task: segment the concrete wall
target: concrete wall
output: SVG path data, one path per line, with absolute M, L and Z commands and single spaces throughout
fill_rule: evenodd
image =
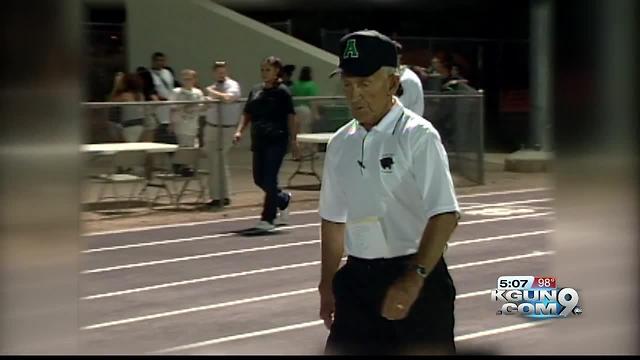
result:
M 259 64 L 262 59 L 271 55 L 279 56 L 284 63 L 295 64 L 298 70 L 305 65 L 311 66 L 314 71 L 314 79 L 318 84 L 321 95 L 336 95 L 339 91 L 337 80 L 329 80 L 326 75 L 335 68 L 339 59 L 332 54 L 303 42 L 217 4 L 210 0 L 126 0 L 127 20 L 127 41 L 128 65 L 132 71 L 139 65 L 150 67 L 150 55 L 156 51 L 163 51 L 168 57 L 169 65 L 177 71 L 186 68 L 192 68 L 199 73 L 201 85 L 207 85 L 212 82 L 211 67 L 213 60 L 226 60 L 230 65 L 231 76 L 241 83 L 243 97 L 247 95 L 250 87 L 260 81 Z

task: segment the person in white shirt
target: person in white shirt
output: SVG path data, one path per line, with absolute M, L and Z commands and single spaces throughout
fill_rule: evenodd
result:
M 400 88 L 401 92 L 398 97 L 403 106 L 420 116 L 423 116 L 424 112 L 424 94 L 421 80 L 416 73 L 407 66 L 404 65 L 400 67 Z
M 446 154 L 437 131 L 429 122 L 414 112 L 407 110 L 394 94 L 400 84 L 396 45 L 392 40 L 376 31 L 366 30 L 349 34 L 341 39 L 339 69 L 346 99 L 355 118 L 334 134 L 327 147 L 320 198 L 322 262 L 319 288 L 320 298 L 320 317 L 330 331 L 325 348 L 326 354 L 455 354 L 454 332 L 454 303 L 456 290 L 443 257 L 446 245 L 458 222 L 459 208 Z M 345 251 L 348 256 L 346 264 L 338 269 Z
M 165 54 L 157 52 L 152 55 L 152 66 L 150 71 L 155 89 L 159 100 L 163 101 L 171 99 L 173 89 L 182 85 L 179 82 L 175 80 L 173 70 L 167 66 L 167 60 Z M 161 128 L 160 131 L 165 133 L 171 122 L 171 106 L 156 106 L 156 117 Z
M 223 61 L 216 61 L 213 66 L 213 76 L 216 82 L 206 88 L 207 98 L 216 99 L 222 102 L 210 106 L 206 118 L 203 138 L 209 166 L 209 191 L 211 199 L 209 207 L 217 207 L 230 205 L 230 175 L 228 165 L 228 153 L 233 144 L 233 136 L 241 115 L 242 104 L 236 101 L 241 97 L 241 90 L 238 82 L 228 77 L 227 64 Z
M 197 137 L 199 128 L 199 118 L 203 108 L 203 104 L 192 104 L 187 105 L 172 105 L 172 125 L 178 141 L 178 145 L 182 147 L 196 147 L 195 141 Z M 197 82 L 197 74 L 194 70 L 186 69 L 181 72 L 183 86 L 174 88 L 171 95 L 170 100 L 175 101 L 200 101 L 204 100 L 203 92 L 195 86 Z
M 400 85 L 396 94 L 403 106 L 421 116 L 424 114 L 424 93 L 421 79 L 410 67 L 403 63 L 403 59 L 402 55 L 398 55 L 398 62 L 401 64 L 400 69 Z M 399 52 L 402 50 L 402 45 L 396 42 L 396 45 Z

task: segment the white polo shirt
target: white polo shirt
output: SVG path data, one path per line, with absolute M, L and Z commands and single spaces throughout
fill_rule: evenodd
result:
M 404 66 L 401 73 L 400 80 L 403 90 L 403 94 L 399 98 L 403 105 L 417 114 L 423 117 L 424 109 L 424 94 L 421 80 L 420 79 L 417 74 L 407 67 Z
M 430 217 L 447 212 L 460 212 L 446 154 L 438 133 L 431 123 L 406 108 L 395 97 L 395 104 L 382 120 L 368 132 L 354 119 L 337 131 L 328 144 L 325 160 L 319 210 L 322 218 L 333 222 L 346 223 L 348 229 L 354 224 L 360 223 L 361 219 L 378 219 L 385 238 L 376 243 L 372 239 L 365 245 L 360 238 L 357 243 L 348 230 L 346 234 L 345 245 L 347 254 L 362 258 L 388 258 L 416 253 L 425 227 Z
M 211 104 L 207 113 L 206 120 L 209 125 L 218 125 L 218 115 L 220 110 L 222 117 L 220 123 L 224 126 L 235 126 L 238 124 L 243 106 L 244 103 L 234 102 L 240 98 L 241 94 L 239 83 L 231 78 L 227 77 L 225 81 L 221 83 L 217 82 L 212 85 L 215 90 L 232 96 L 233 103 L 221 103 Z

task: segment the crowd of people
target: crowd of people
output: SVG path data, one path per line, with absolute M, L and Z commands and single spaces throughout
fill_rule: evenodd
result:
M 111 119 L 119 133 L 115 137 L 127 142 L 151 141 L 177 144 L 181 147 L 201 147 L 206 155 L 209 171 L 209 193 L 211 198 L 208 205 L 214 208 L 231 205 L 230 176 L 228 166 L 228 152 L 243 136 L 245 128 L 251 123 L 251 149 L 253 153 L 253 174 L 255 184 L 265 192 L 264 207 L 261 218 L 255 228 L 264 231 L 272 230 L 277 225 L 286 224 L 291 194 L 283 192 L 278 185 L 278 174 L 286 153 L 291 151 L 295 160 L 300 155 L 296 138 L 302 123 L 307 123 L 311 116 L 310 103 L 304 100 L 293 101 L 293 95 L 300 98 L 318 95 L 318 87 L 313 80 L 311 67 L 306 66 L 301 69 L 298 82 L 293 80 L 295 65 L 285 65 L 277 57 L 268 57 L 260 63 L 261 82 L 252 87 L 244 104 L 237 100 L 243 95 L 239 83 L 229 76 L 227 62 L 215 61 L 212 65 L 213 84 L 205 87 L 200 86 L 198 73 L 191 69 L 184 69 L 177 74 L 168 64 L 166 55 L 157 51 L 151 58 L 151 68 L 138 67 L 135 73 L 119 73 L 115 75 L 113 89 L 108 99 L 112 102 L 189 101 L 220 100 L 216 103 L 170 104 L 163 106 L 127 105 L 115 107 Z M 187 177 L 195 170 L 173 167 Z
M 312 102 L 304 97 L 317 96 L 319 92 L 309 66 L 301 67 L 298 79 L 294 81 L 295 65 L 284 64 L 277 57 L 267 57 L 260 65 L 262 82 L 252 87 L 244 104 L 237 101 L 243 94 L 239 84 L 229 76 L 227 62 L 215 61 L 212 65 L 213 84 L 201 87 L 198 73 L 191 69 L 184 69 L 177 74 L 169 65 L 165 54 L 156 51 L 151 58 L 151 68 L 138 67 L 135 73 L 116 73 L 110 98 L 111 102 L 186 101 L 220 100 L 216 103 L 174 104 L 163 106 L 130 105 L 118 107 L 112 119 L 119 133 L 117 137 L 127 142 L 148 141 L 177 144 L 181 147 L 201 147 L 206 155 L 209 171 L 208 183 L 210 198 L 208 205 L 213 208 L 231 205 L 230 175 L 228 165 L 228 151 L 242 138 L 245 128 L 251 123 L 251 149 L 253 153 L 253 175 L 255 184 L 265 192 L 264 206 L 260 221 L 254 228 L 267 231 L 287 222 L 291 194 L 283 192 L 278 185 L 278 174 L 286 153 L 291 150 L 294 158 L 298 158 L 300 150 L 296 140 L 297 132 L 310 132 L 311 119 L 318 116 Z M 405 65 L 399 67 L 399 86 L 395 94 L 406 109 L 422 117 L 425 108 L 423 84 L 427 71 L 436 72 L 443 79 L 443 88 L 466 81 L 454 73 L 453 63 L 434 58 L 431 70 Z M 174 170 L 189 177 L 195 170 L 174 166 Z M 401 63 L 400 54 L 397 60 Z

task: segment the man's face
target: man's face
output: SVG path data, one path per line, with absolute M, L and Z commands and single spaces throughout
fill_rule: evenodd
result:
M 166 58 L 163 56 L 157 56 L 159 57 L 155 57 L 152 62 L 152 68 L 157 69 L 161 69 L 165 67 L 166 65 Z
M 219 67 L 214 70 L 214 79 L 215 77 L 216 81 L 221 82 L 225 81 L 227 76 L 227 71 L 226 67 Z
M 387 75 L 384 70 L 380 69 L 369 77 L 353 77 L 343 73 L 342 81 L 346 99 L 355 118 L 360 122 L 364 124 L 374 125 L 385 113 L 388 109 L 388 106 L 399 85 L 399 80 L 397 76 L 393 75 Z

